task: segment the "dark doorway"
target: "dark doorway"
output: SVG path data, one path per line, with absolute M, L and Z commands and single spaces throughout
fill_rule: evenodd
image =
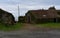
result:
M 60 22 L 60 18 L 58 18 L 58 22 Z
M 28 23 L 30 23 L 30 16 L 27 17 Z
M 54 17 L 54 23 L 58 22 L 57 21 L 56 17 L 55 19 Z

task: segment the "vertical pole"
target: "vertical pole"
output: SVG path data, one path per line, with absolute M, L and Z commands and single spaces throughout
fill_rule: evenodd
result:
M 19 7 L 19 3 L 18 5 L 18 22 L 19 20 L 20 12 Z
M 20 15 L 19 4 L 18 7 L 18 18 Z

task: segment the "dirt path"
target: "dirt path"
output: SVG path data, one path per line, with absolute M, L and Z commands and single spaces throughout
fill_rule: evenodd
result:
M 24 24 L 23 28 L 21 29 L 24 30 L 32 30 L 30 31 L 35 30 L 40 30 L 44 31 L 53 30 L 53 28 L 49 28 L 41 27 L 36 27 L 38 26 L 31 24 L 26 24 L 28 23 Z
M 34 30 L 38 28 L 36 27 L 31 24 L 24 24 L 23 28 L 21 29 L 28 30 Z

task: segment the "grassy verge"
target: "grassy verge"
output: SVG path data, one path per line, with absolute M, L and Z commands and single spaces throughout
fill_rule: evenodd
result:
M 8 27 L 4 26 L 6 25 L 0 24 L 0 30 L 5 31 L 17 30 L 21 28 L 22 28 L 23 24 L 21 23 L 16 23 L 16 24 Z
M 24 23 L 16 23 L 15 25 L 7 27 L 5 25 L 1 24 L 0 25 L 0 30 L 5 31 L 9 31 L 18 30 L 22 28 Z M 60 29 L 60 23 L 44 23 L 42 24 L 33 24 L 31 25 L 41 28 L 39 27 L 44 28 L 53 28 Z
M 60 23 L 45 23 L 43 24 L 34 24 L 38 27 L 42 27 L 47 28 L 58 28 L 56 29 L 60 28 Z

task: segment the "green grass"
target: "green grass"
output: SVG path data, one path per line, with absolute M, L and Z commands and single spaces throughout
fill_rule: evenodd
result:
M 5 25 L 1 24 L 0 25 L 0 30 L 5 31 L 11 31 L 21 29 L 21 27 L 24 25 L 21 23 L 17 23 L 14 25 L 6 27 Z
M 58 28 L 56 29 L 60 28 L 60 23 L 45 23 L 41 24 L 34 24 L 39 27 L 50 28 Z
M 0 30 L 5 31 L 11 31 L 18 30 L 22 28 L 24 23 L 16 23 L 15 25 L 6 27 L 5 25 L 1 24 L 0 25 Z M 32 24 L 33 26 L 45 28 L 56 28 L 60 29 L 60 23 L 43 23 L 41 24 Z

